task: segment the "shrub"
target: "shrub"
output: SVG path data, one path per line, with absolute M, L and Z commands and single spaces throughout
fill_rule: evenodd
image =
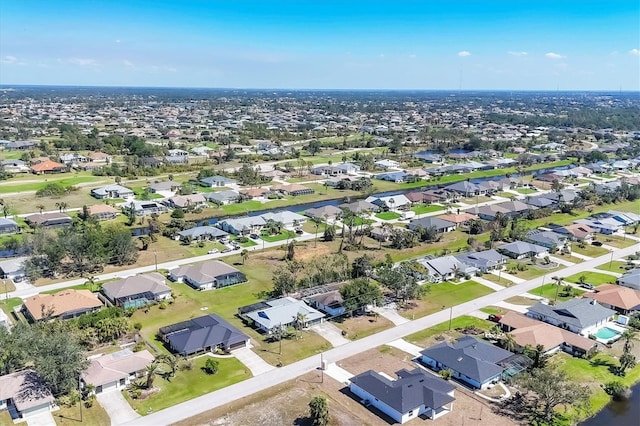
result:
M 141 341 L 137 343 L 136 344 L 133 348 L 133 352 L 138 352 L 145 349 L 146 348 L 146 344 L 142 341 Z
M 137 322 L 133 324 L 133 327 L 135 331 L 140 331 L 142 327 L 142 323 L 138 322 Z
M 237 238 L 237 241 L 240 243 L 246 243 L 248 242 L 248 238 L 245 236 L 241 236 Z
M 167 303 L 164 301 L 162 301 L 159 305 L 159 309 L 163 310 L 167 308 Z
M 629 389 L 625 385 L 618 381 L 612 381 L 602 385 L 603 389 L 607 394 L 611 396 L 613 400 L 618 401 L 622 400 L 628 397 Z
M 451 379 L 451 378 L 453 374 L 452 370 L 447 369 L 439 371 L 439 374 L 442 379 L 447 380 Z
M 204 367 L 203 368 L 206 373 L 212 375 L 217 373 L 219 368 L 219 362 L 213 358 L 209 358 L 205 363 Z

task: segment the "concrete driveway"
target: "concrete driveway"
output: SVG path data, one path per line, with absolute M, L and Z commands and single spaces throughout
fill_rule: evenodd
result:
M 118 425 L 129 422 L 141 417 L 141 416 L 132 409 L 120 391 L 111 391 L 109 392 L 97 394 L 97 399 L 100 404 L 105 410 L 109 416 L 112 425 Z
M 56 423 L 53 417 L 51 412 L 42 413 L 35 415 L 29 416 L 26 420 L 27 426 L 56 426 Z
M 248 347 L 243 347 L 245 348 L 236 349 L 230 352 L 252 372 L 253 376 L 256 376 L 272 370 L 276 367 L 269 364 L 261 358 Z
M 337 327 L 335 325 L 328 322 L 324 322 L 322 323 L 313 325 L 309 328 L 331 343 L 332 346 L 335 347 L 346 344 L 351 341 L 342 336 L 342 331 Z

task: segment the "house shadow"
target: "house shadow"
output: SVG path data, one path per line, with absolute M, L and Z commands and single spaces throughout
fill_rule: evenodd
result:
M 350 391 L 347 385 L 339 390 L 339 392 L 350 399 L 358 404 L 362 405 L 364 407 L 370 412 L 385 422 L 390 425 L 396 424 L 397 422 L 386 414 L 378 409 L 374 406 L 370 404 L 366 405 L 361 399 Z

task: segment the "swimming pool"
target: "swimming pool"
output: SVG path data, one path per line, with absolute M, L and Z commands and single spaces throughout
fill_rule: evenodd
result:
M 607 341 L 621 334 L 617 331 L 607 327 L 604 327 L 599 329 L 596 333 L 596 337 L 603 340 Z

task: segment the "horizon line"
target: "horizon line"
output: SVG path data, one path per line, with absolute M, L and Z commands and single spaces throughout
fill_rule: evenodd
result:
M 154 89 L 207 90 L 234 90 L 263 91 L 296 91 L 305 92 L 322 91 L 345 92 L 351 91 L 358 92 L 455 92 L 461 93 L 466 92 L 551 92 L 561 93 L 578 92 L 601 93 L 640 93 L 640 89 L 631 90 L 613 89 L 472 89 L 474 88 L 462 89 L 458 88 L 454 89 L 398 88 L 297 88 L 243 87 L 216 87 L 194 86 L 138 86 L 116 85 L 82 85 L 60 84 L 22 84 L 0 83 L 0 87 L 4 90 L 14 87 L 42 87 L 79 88 L 120 89 Z

